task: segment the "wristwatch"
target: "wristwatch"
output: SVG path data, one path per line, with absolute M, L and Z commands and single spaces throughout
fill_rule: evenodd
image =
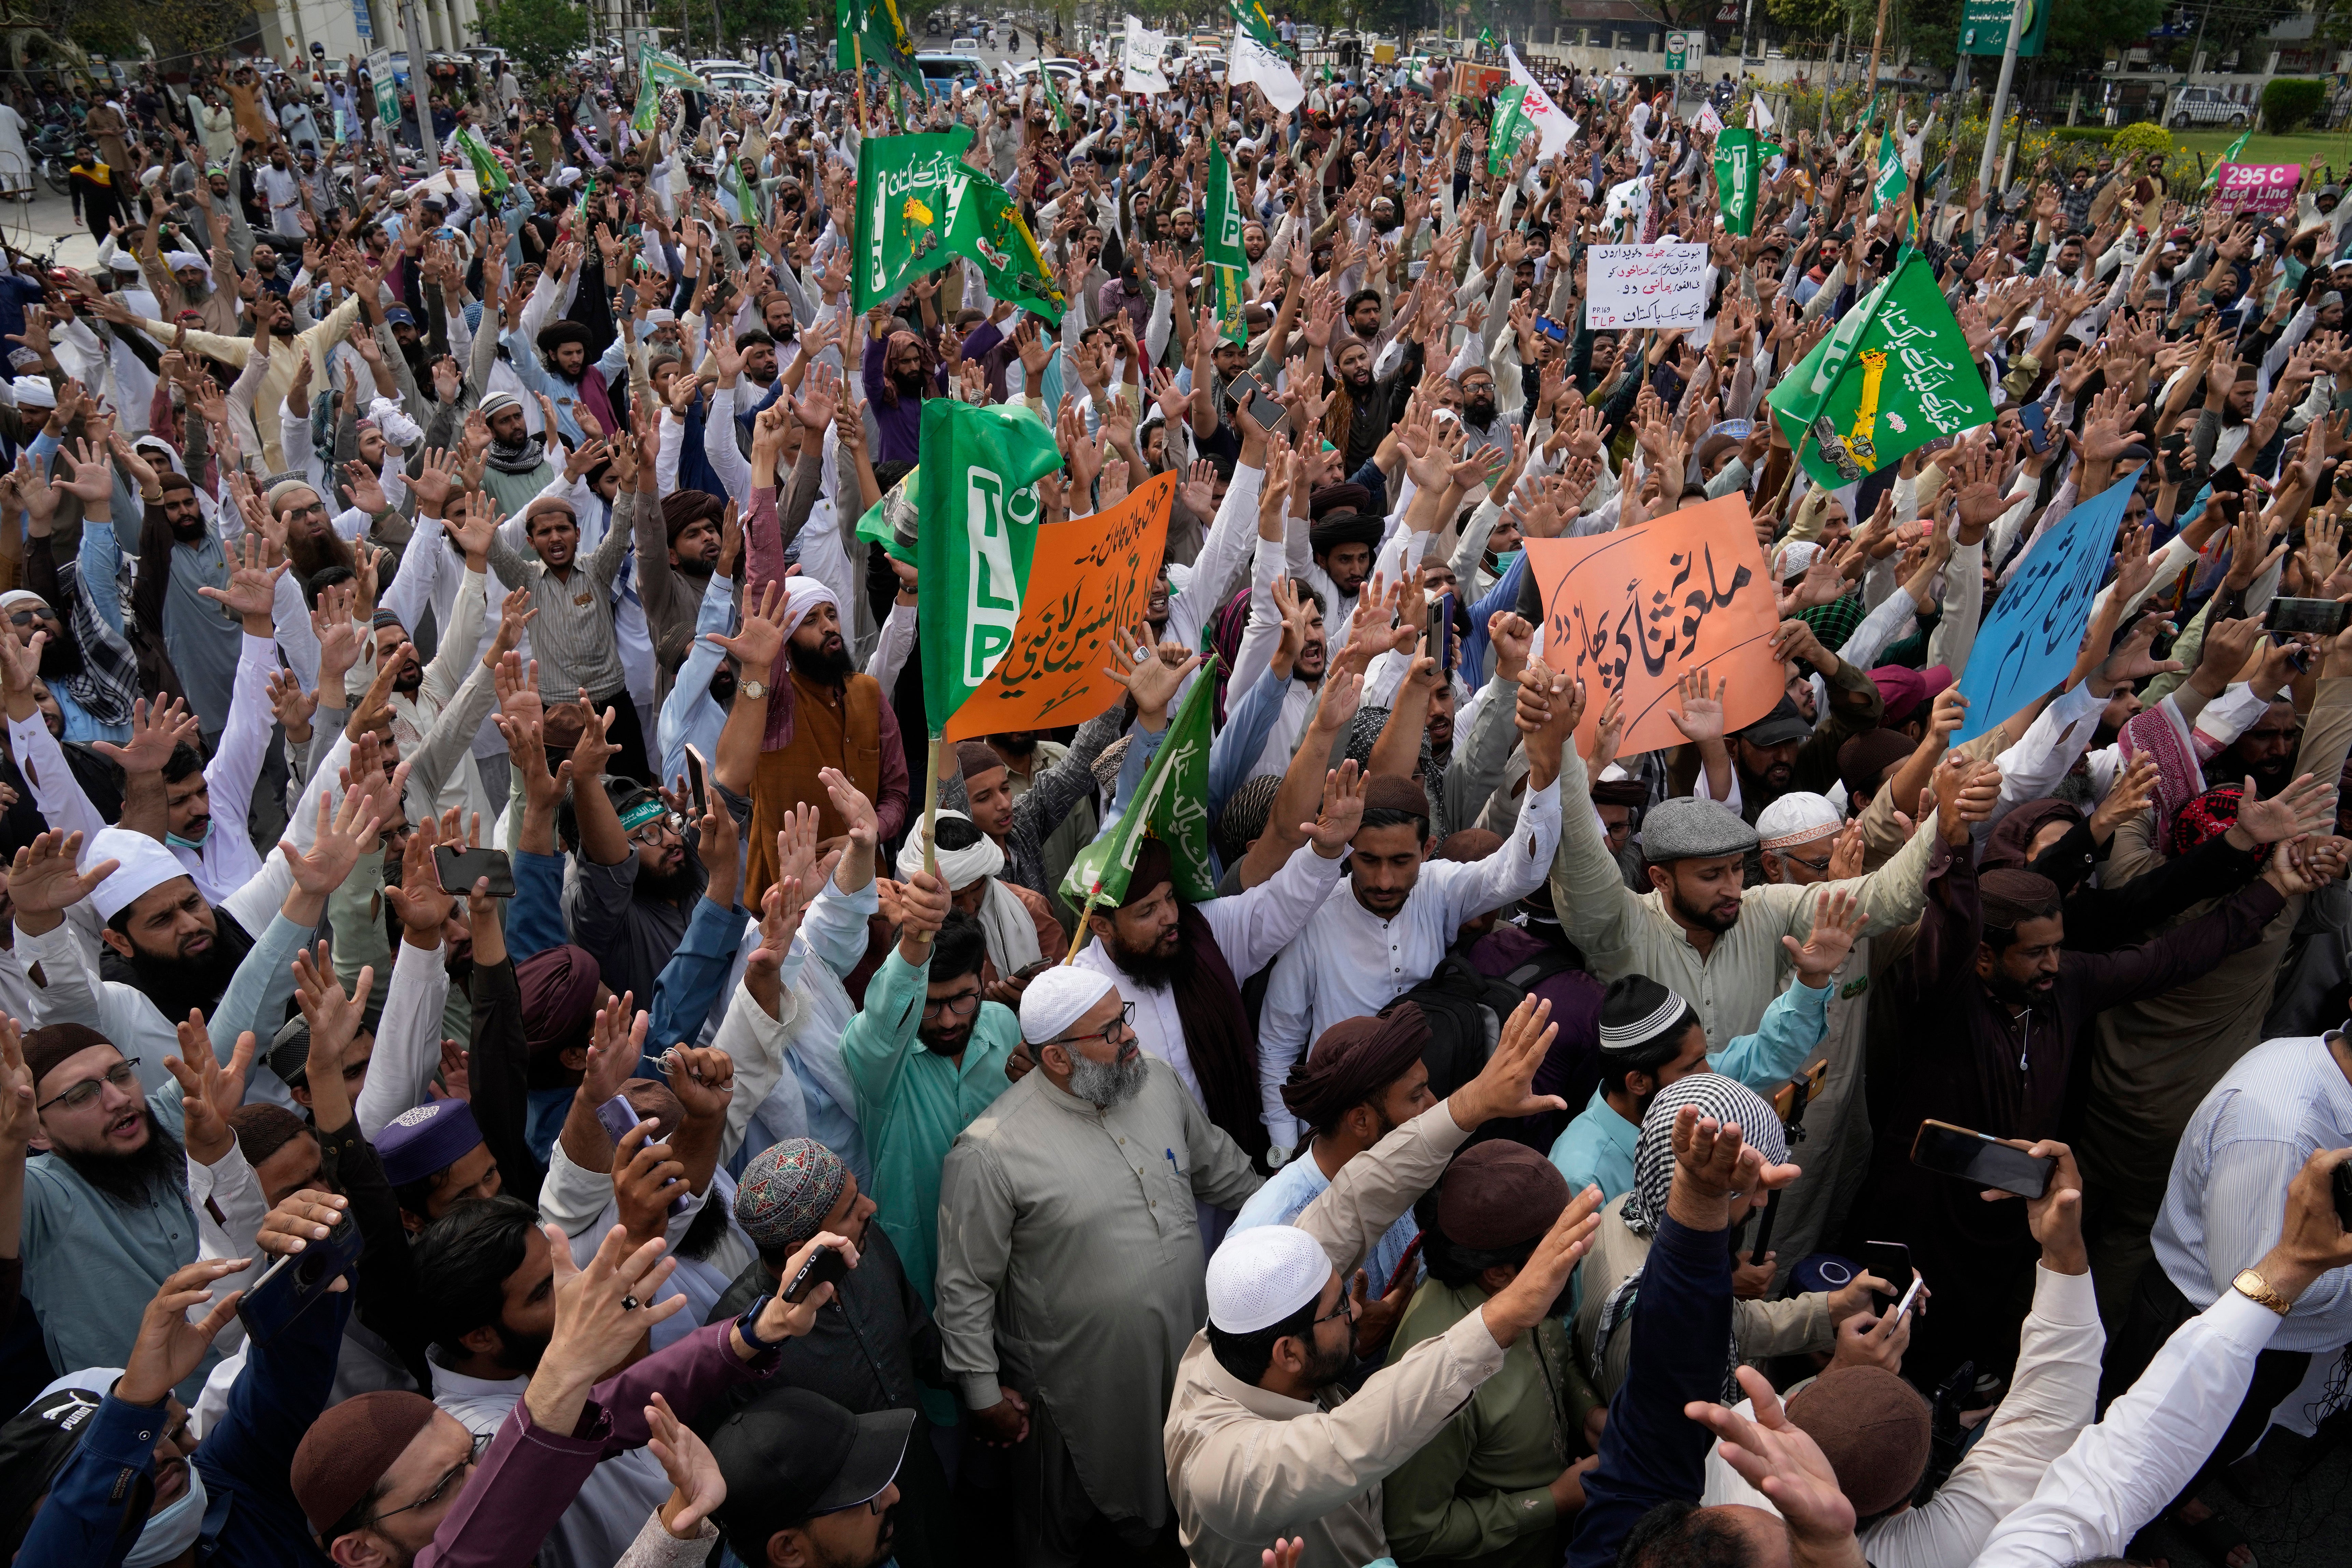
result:
M 2238 1292 L 2283 1317 L 2289 1315 L 2292 1303 L 2273 1289 L 2260 1273 L 2251 1268 L 2240 1271 L 2232 1279 L 2232 1286 Z
M 763 1340 L 756 1331 L 756 1325 L 766 1306 L 774 1298 L 772 1292 L 761 1297 L 734 1321 L 736 1329 L 756 1354 L 764 1354 L 778 1349 L 786 1342 L 789 1336 L 772 1341 Z
M 740 695 L 758 700 L 766 698 L 769 694 L 769 688 L 765 682 L 758 679 L 745 679 L 739 682 L 738 690 Z

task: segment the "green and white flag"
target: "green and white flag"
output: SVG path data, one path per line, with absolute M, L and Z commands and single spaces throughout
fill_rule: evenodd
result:
M 652 78 L 643 68 L 642 63 L 639 73 L 640 86 L 632 116 L 632 127 L 639 135 L 651 136 L 656 127 L 659 103 L 660 89 Z
M 1060 888 L 1062 897 L 1075 907 L 1116 907 L 1125 900 L 1138 854 L 1146 837 L 1159 838 L 1170 850 L 1174 890 L 1188 902 L 1200 903 L 1214 897 L 1216 879 L 1209 851 L 1206 811 L 1208 763 L 1213 737 L 1211 706 L 1217 660 L 1213 653 L 1192 681 L 1131 801 L 1120 818 L 1076 855 Z
M 1234 190 L 1228 162 L 1221 142 L 1212 138 L 1202 237 L 1203 259 L 1212 270 L 1220 335 L 1228 342 L 1245 342 L 1248 336 L 1241 289 L 1248 264 L 1243 243 L 1243 213 Z
M 1841 319 L 1837 329 L 1805 355 L 1770 392 L 1767 401 L 1790 443 L 1801 450 L 1806 472 L 1831 489 L 1852 484 L 1932 440 L 1990 423 L 1995 415 L 1981 374 L 1927 259 L 1906 249 L 1894 271 Z
M 1039 77 L 1044 97 L 1055 119 L 1058 130 L 1066 133 L 1070 127 L 1070 119 L 1067 109 L 1053 72 L 1043 65 L 1042 43 L 1040 39 L 1040 61 Z
M 1494 49 L 1496 41 L 1492 30 L 1491 25 L 1483 25 L 1477 42 L 1477 46 L 1481 52 L 1490 52 Z
M 459 127 L 453 138 L 476 174 L 479 189 L 486 193 L 496 194 L 507 190 L 510 182 L 503 167 L 478 134 L 469 127 Z
M 1742 237 L 1751 236 L 1760 200 L 1763 167 L 1769 158 L 1780 154 L 1782 150 L 1763 139 L 1757 132 L 1742 127 L 1727 127 L 1717 134 L 1714 161 L 1720 210 L 1730 233 Z
M 1227 0 L 1230 11 L 1239 28 L 1265 49 L 1279 57 L 1284 52 L 1271 17 L 1262 0 Z
M 683 61 L 670 54 L 647 48 L 641 52 L 638 68 L 641 79 L 649 80 L 658 89 L 673 87 L 705 94 L 711 90 L 709 83 Z
M 919 96 L 929 90 L 915 58 L 915 43 L 900 17 L 896 0 L 836 0 L 836 68 L 843 71 L 859 71 L 863 66 L 872 66 L 900 80 Z
M 924 457 L 918 492 L 918 624 L 928 725 L 934 737 L 991 674 L 1014 638 L 1042 510 L 1034 482 L 1062 468 L 1064 460 L 1051 428 L 1024 404 L 974 405 L 949 396 L 923 400 L 919 439 Z
M 1497 94 L 1487 149 L 1487 166 L 1489 174 L 1499 175 L 1507 174 L 1522 139 L 1532 128 L 1528 124 L 1522 112 L 1522 104 L 1527 93 L 1526 87 L 1516 84 L 1503 88 Z
M 865 138 L 860 144 L 854 246 L 854 308 L 859 314 L 897 295 L 912 278 L 940 268 L 952 254 L 968 256 L 979 268 L 991 298 L 1025 306 L 1057 326 L 1066 303 L 1033 236 L 1003 187 L 971 168 L 962 159 L 975 134 L 969 125 L 958 124 L 944 132 Z
M 2206 175 L 2203 184 L 2207 189 L 2215 185 L 2221 164 L 2235 162 L 2242 152 L 2252 132 L 2250 125 L 2221 154 Z
M 1872 211 L 1900 200 L 1908 186 L 1908 176 L 1904 164 L 1900 140 L 1891 126 L 1881 135 L 1877 166 L 1872 192 Z
M 1254 84 L 1260 88 L 1276 110 L 1294 114 L 1305 100 L 1306 91 L 1296 70 L 1276 47 L 1254 36 L 1247 26 L 1237 24 L 1227 71 L 1228 85 L 1236 88 Z

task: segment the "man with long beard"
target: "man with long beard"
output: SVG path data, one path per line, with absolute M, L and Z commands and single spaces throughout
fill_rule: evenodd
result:
M 228 721 L 241 650 L 239 627 L 202 589 L 226 590 L 231 571 L 220 540 L 205 521 L 192 480 L 157 463 L 157 496 L 147 501 L 132 605 L 142 626 L 160 628 L 170 661 L 207 735 L 217 735 Z
M 877 331 L 868 336 L 863 368 L 864 386 L 879 430 L 880 441 L 873 459 L 877 463 L 919 463 L 921 401 L 945 393 L 945 372 L 928 344 L 913 331 Z M 877 306 L 869 320 L 874 328 L 887 327 L 887 307 Z
M 269 488 L 266 500 L 272 519 L 284 529 L 286 555 L 292 567 L 290 578 L 297 591 L 320 573 L 334 567 L 356 570 L 356 559 L 349 542 L 338 532 L 332 504 L 307 481 L 289 478 Z
M 1178 1356 L 1204 1314 L 1202 1239 L 1194 1207 L 1235 1208 L 1262 1184 L 1243 1148 L 1209 1121 L 1168 1064 L 1143 1053 L 1119 986 L 1101 972 L 1061 965 L 1042 973 L 1023 995 L 1020 1028 L 1038 1064 L 958 1136 L 942 1168 L 936 1313 L 947 1366 L 981 1438 L 1013 1448 L 1014 1533 L 1022 1563 L 1076 1563 L 1088 1530 L 1108 1527 L 1130 1552 L 1148 1549 L 1168 1520 L 1168 1491 L 1159 1424 L 1174 1386 Z
M 666 699 L 672 677 L 692 649 L 698 616 L 719 558 L 728 514 L 724 498 L 694 489 L 679 489 L 662 498 L 657 509 L 638 501 L 635 512 L 635 584 L 655 652 L 661 695 Z
M 1411 346 L 1385 378 L 1374 378 L 1370 347 L 1350 332 L 1336 350 L 1336 373 L 1326 390 L 1336 393 L 1324 418 L 1324 435 L 1343 451 L 1342 473 L 1353 474 L 1370 460 L 1397 417 L 1404 395 L 1420 378 L 1423 366 L 1417 344 Z
M 855 1091 L 856 1115 L 872 1168 L 874 1196 L 882 1206 L 879 1223 L 898 1249 L 908 1279 L 928 1304 L 933 1300 L 942 1163 L 958 1135 L 1005 1089 L 1006 1068 L 1021 1036 L 1013 1010 L 982 996 L 987 938 L 978 919 L 950 908 L 950 895 L 941 878 L 918 870 L 898 898 L 902 920 L 898 941 L 869 983 L 865 1006 L 842 1035 L 841 1056 Z
M 479 410 L 488 439 L 482 484 L 507 516 L 518 515 L 545 490 L 555 473 L 547 458 L 544 438 L 529 434 L 523 405 L 512 394 L 492 393 L 482 401 Z

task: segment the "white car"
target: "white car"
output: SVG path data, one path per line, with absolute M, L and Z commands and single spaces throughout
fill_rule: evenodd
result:
M 714 97 L 733 100 L 741 100 L 761 110 L 767 107 L 777 84 L 770 79 L 739 63 L 721 61 L 708 61 L 696 63 L 696 70 L 710 86 Z
M 1052 70 L 1058 83 L 1066 89 L 1070 84 L 1082 81 L 1086 72 L 1082 62 L 1064 58 L 1048 58 L 1042 62 L 1044 68 Z M 1042 63 L 1034 58 L 1018 64 L 1004 62 L 999 67 L 1009 85 L 1016 87 L 1026 85 L 1034 79 Z
M 976 54 L 981 47 L 980 41 L 974 37 L 967 36 L 951 39 L 949 52 L 959 54 Z
M 2167 123 L 2178 130 L 2195 124 L 2223 124 L 2241 128 L 2250 123 L 2253 105 L 2229 98 L 2221 89 L 2208 86 L 2184 86 L 2177 90 L 2166 113 Z

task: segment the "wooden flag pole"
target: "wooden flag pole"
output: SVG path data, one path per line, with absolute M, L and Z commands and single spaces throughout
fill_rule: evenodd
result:
M 1070 946 L 1063 962 L 1064 966 L 1073 963 L 1087 938 L 1091 911 L 1097 906 L 1101 889 L 1101 883 L 1097 879 L 1091 888 L 1080 912 Z
M 925 852 L 924 869 L 926 873 L 936 875 L 936 821 L 939 806 L 939 766 L 942 746 L 942 737 L 935 732 L 929 738 L 927 795 L 924 822 Z
M 869 133 L 867 119 L 862 55 L 862 38 L 853 31 L 853 56 L 856 71 L 856 85 L 858 131 L 861 140 Z M 934 782 L 931 792 L 934 810 L 936 799 L 936 785 Z M 933 761 L 935 773 L 937 739 L 932 742 L 934 752 Z

